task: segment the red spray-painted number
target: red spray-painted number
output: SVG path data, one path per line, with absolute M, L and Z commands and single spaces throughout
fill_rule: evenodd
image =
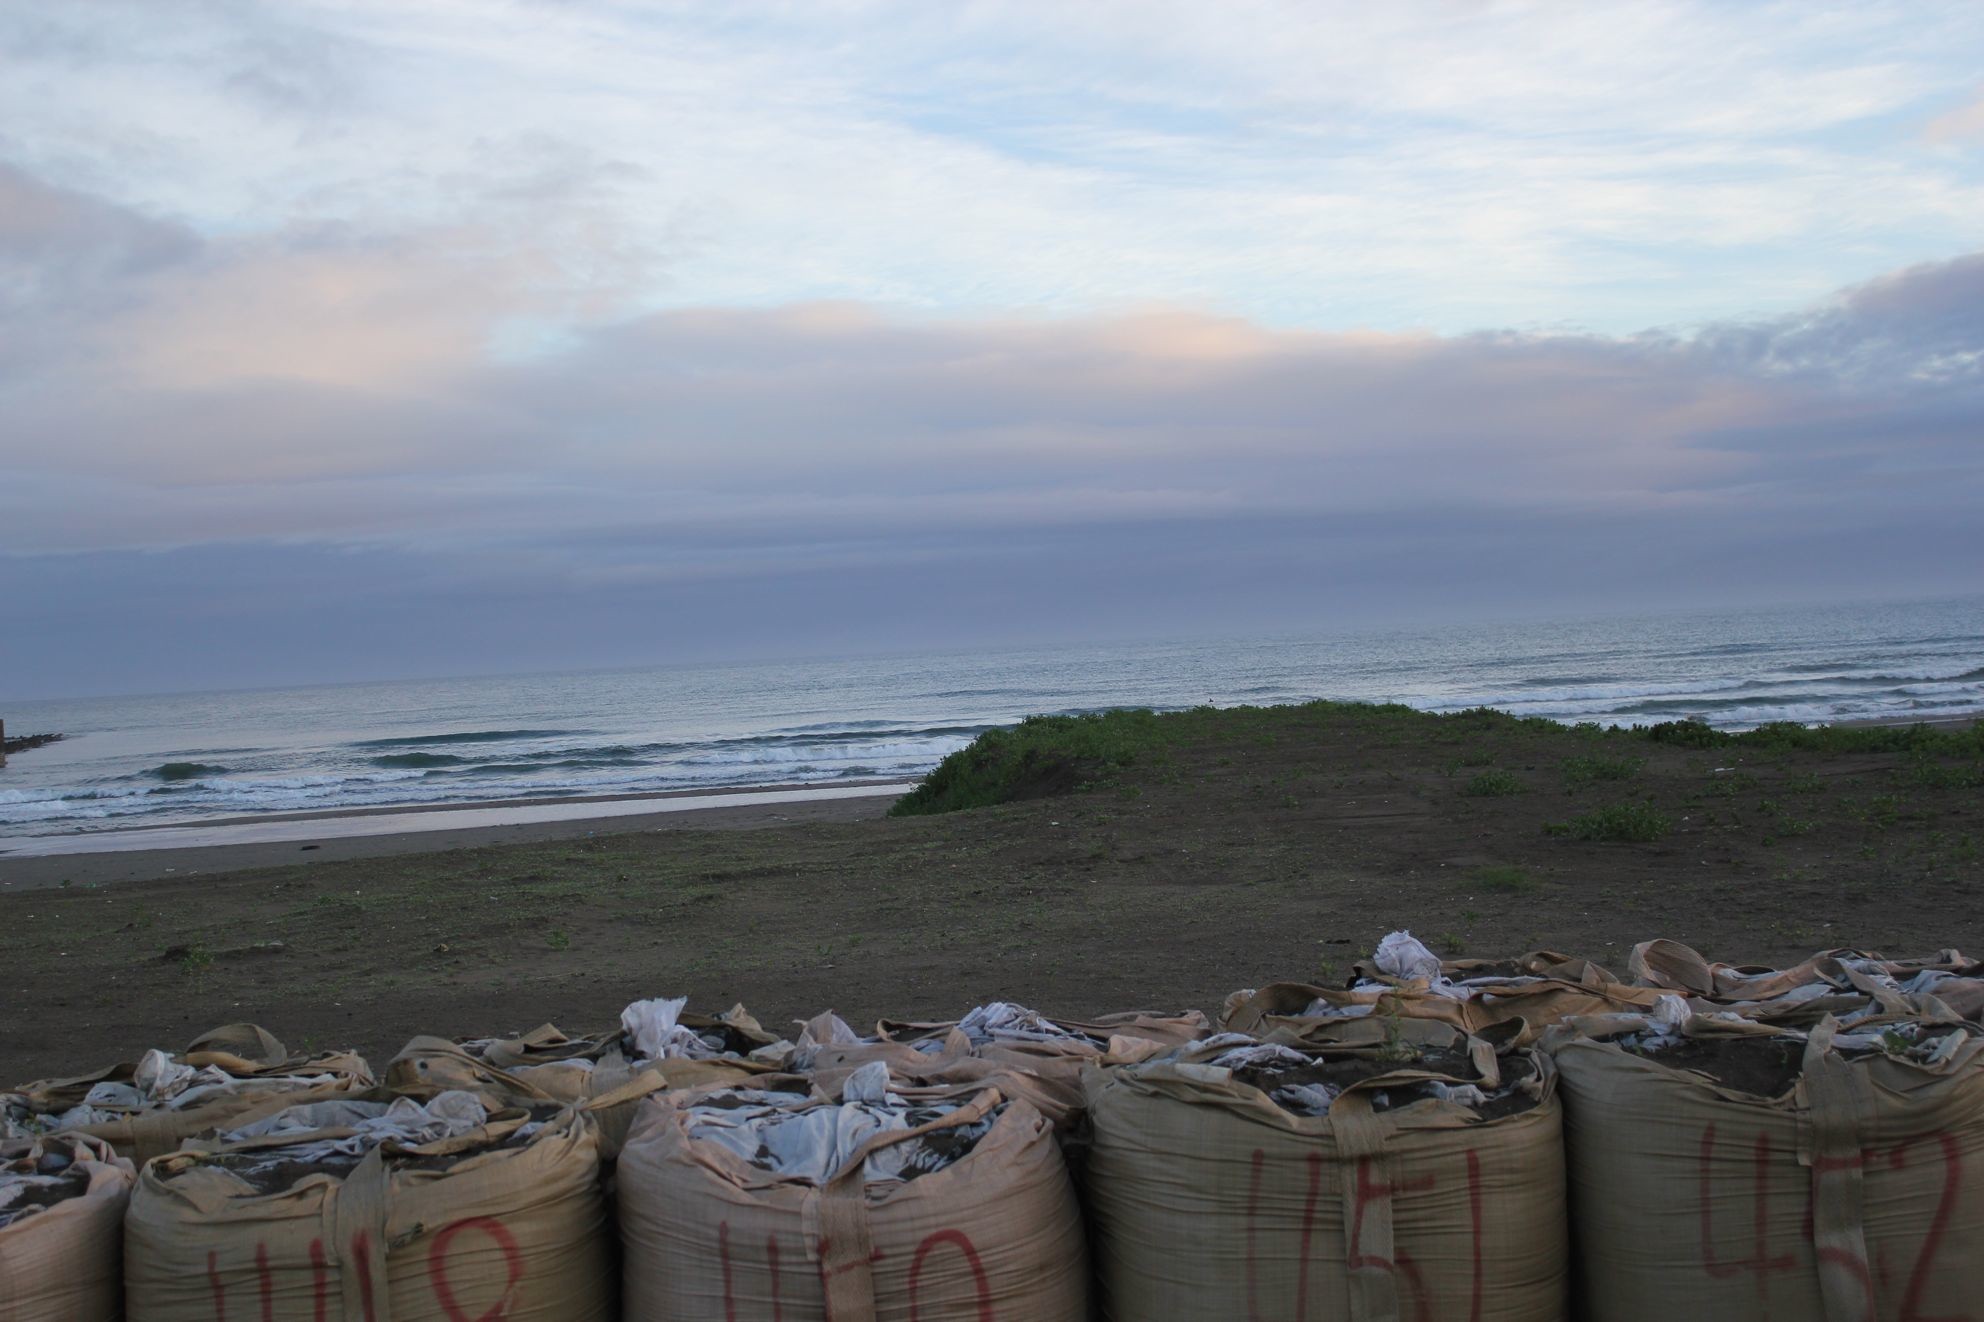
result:
M 1769 1255 L 1770 1170 L 1775 1156 L 1771 1136 L 1759 1133 L 1752 1145 L 1752 1180 L 1751 1249 L 1748 1257 L 1728 1260 L 1718 1258 L 1713 1217 L 1716 1126 L 1712 1123 L 1704 1127 L 1698 1151 L 1698 1216 L 1703 1267 L 1712 1279 L 1732 1279 L 1748 1274 L 1756 1278 L 1759 1322 L 1770 1319 L 1769 1277 L 1798 1269 L 1794 1255 Z M 1930 1142 L 1938 1147 L 1944 1176 L 1937 1204 L 1914 1260 L 1896 1322 L 1971 1322 L 1972 1314 L 1925 1315 L 1922 1311 L 1923 1296 L 1934 1278 L 1936 1259 L 1962 1189 L 1961 1152 L 1954 1138 L 1945 1133 L 1914 1138 L 1883 1152 L 1866 1152 L 1846 1158 L 1816 1158 L 1811 1165 L 1812 1183 L 1840 1173 L 1884 1165 L 1895 1171 L 1906 1169 L 1910 1150 Z M 1875 1274 L 1861 1255 L 1840 1248 L 1815 1246 L 1813 1192 L 1808 1182 L 1801 1231 L 1817 1262 L 1835 1266 L 1851 1275 L 1860 1288 L 1868 1318 L 1876 1314 Z M 1878 1275 L 1884 1287 L 1888 1277 L 1884 1262 Z
M 973 1277 L 975 1311 L 979 1322 L 993 1322 L 994 1312 L 989 1281 L 981 1260 L 970 1239 L 961 1230 L 943 1229 L 928 1235 L 919 1245 L 912 1260 L 908 1278 L 909 1312 L 910 1322 L 919 1322 L 921 1316 L 919 1290 L 920 1278 L 926 1259 L 937 1248 L 949 1246 L 961 1254 Z
M 727 1219 L 719 1221 L 718 1232 L 719 1254 L 723 1286 L 725 1322 L 738 1322 L 738 1307 L 735 1293 L 729 1223 Z M 771 1233 L 766 1237 L 766 1263 L 769 1274 L 771 1322 L 782 1322 L 780 1255 L 776 1233 Z
M 425 1264 L 433 1294 L 449 1322 L 502 1322 L 524 1270 L 522 1254 L 512 1234 L 498 1219 L 479 1216 L 452 1223 L 435 1236 Z M 505 1261 L 506 1283 L 498 1302 L 479 1316 L 471 1317 L 460 1307 L 449 1276 L 448 1261 L 450 1247 L 456 1237 L 471 1230 L 479 1231 L 495 1243 Z M 321 1238 L 311 1240 L 308 1251 L 312 1277 L 312 1322 L 327 1322 L 329 1310 L 329 1264 Z M 351 1259 L 357 1274 L 364 1318 L 369 1322 L 375 1317 L 370 1236 L 360 1231 L 350 1242 Z M 265 1242 L 255 1246 L 254 1260 L 261 1322 L 275 1322 L 275 1294 L 270 1252 Z M 207 1279 L 212 1296 L 215 1322 L 227 1322 L 227 1283 L 222 1274 L 217 1250 L 207 1254 Z
M 1397 1194 L 1429 1191 L 1435 1187 L 1434 1177 L 1428 1176 L 1395 1184 L 1373 1182 L 1370 1177 L 1370 1157 L 1360 1157 L 1356 1165 L 1352 1223 L 1346 1264 L 1352 1271 L 1370 1269 L 1380 1270 L 1404 1281 L 1413 1300 L 1414 1316 L 1421 1322 L 1431 1322 L 1430 1302 L 1422 1275 L 1411 1257 L 1402 1251 L 1396 1251 L 1395 1260 L 1362 1252 L 1361 1241 L 1365 1215 L 1372 1205 L 1381 1199 L 1391 1199 Z
M 1909 1276 L 1900 1311 L 1899 1322 L 1970 1322 L 1970 1313 L 1931 1316 L 1921 1313 L 1922 1297 L 1932 1280 L 1936 1257 L 1953 1216 L 1963 1183 L 1960 1149 L 1954 1137 L 1945 1132 L 1910 1140 L 1890 1150 L 1886 1158 L 1891 1169 L 1900 1170 L 1906 1167 L 1908 1150 L 1931 1141 L 1938 1146 L 1944 1176 L 1936 1208 Z
M 312 1239 L 308 1250 L 312 1271 L 313 1322 L 326 1322 L 328 1307 L 328 1266 L 321 1239 Z M 258 1242 L 254 1254 L 261 1322 L 273 1322 L 275 1309 L 273 1273 L 267 1244 Z M 207 1278 L 212 1296 L 216 1322 L 226 1322 L 226 1284 L 220 1272 L 218 1251 L 209 1250 L 207 1257 Z
M 1374 1182 L 1368 1158 L 1360 1158 L 1356 1166 L 1346 1267 L 1350 1270 L 1376 1270 L 1395 1276 L 1405 1285 L 1413 1318 L 1430 1322 L 1433 1306 L 1422 1272 L 1409 1254 L 1397 1252 L 1390 1258 L 1364 1251 L 1365 1216 L 1376 1203 L 1399 1194 L 1428 1192 L 1438 1185 L 1430 1174 L 1396 1184 Z M 1304 1199 L 1300 1222 L 1294 1322 L 1306 1322 L 1316 1215 L 1325 1156 L 1311 1152 L 1304 1157 L 1305 1176 Z M 1266 1164 L 1265 1150 L 1255 1150 L 1251 1159 L 1244 1245 L 1245 1298 L 1249 1322 L 1263 1322 L 1257 1267 L 1261 1232 L 1260 1204 Z M 1464 1153 L 1465 1178 L 1470 1222 L 1471 1284 L 1468 1322 L 1479 1322 L 1484 1301 L 1481 1170 L 1477 1152 Z
M 497 1219 L 490 1217 L 471 1217 L 451 1223 L 435 1236 L 428 1252 L 426 1267 L 433 1295 L 450 1322 L 503 1322 L 516 1289 L 524 1274 L 522 1254 L 512 1233 Z M 498 1300 L 481 1314 L 471 1317 L 460 1306 L 451 1284 L 448 1267 L 449 1247 L 457 1237 L 474 1230 L 494 1243 L 504 1259 L 505 1283 Z

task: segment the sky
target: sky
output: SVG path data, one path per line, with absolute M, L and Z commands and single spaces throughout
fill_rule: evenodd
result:
M 1077 640 L 1323 631 L 1377 624 L 1969 593 L 1984 580 L 1984 5 L 1950 4 L 1012 3 L 536 3 L 477 0 L 0 2 L 0 699 Z

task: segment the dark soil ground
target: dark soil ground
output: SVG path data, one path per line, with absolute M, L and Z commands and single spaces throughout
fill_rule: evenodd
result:
M 652 832 L 0 894 L 0 1084 L 85 1070 L 237 1019 L 263 1023 L 293 1048 L 359 1047 L 379 1067 L 413 1033 L 490 1036 L 553 1021 L 570 1031 L 601 1031 L 635 997 L 688 994 L 691 1008 L 715 1012 L 740 999 L 771 1029 L 832 1006 L 851 1020 L 949 1018 L 998 997 L 1071 1018 L 1130 1008 L 1217 1010 L 1227 992 L 1279 979 L 1334 982 L 1387 931 L 1404 926 L 1447 955 L 1504 956 L 1539 946 L 1590 956 L 1621 972 L 1633 942 L 1671 936 L 1715 958 L 1778 964 L 1838 945 L 1909 955 L 1951 945 L 1984 952 L 1984 776 L 1974 755 L 1677 747 L 1637 736 L 1477 717 L 1335 707 L 1223 713 L 1178 727 L 1189 735 L 1141 753 L 1086 791 L 931 816 L 793 823 L 752 830 Z M 1638 842 L 1580 838 L 1561 829 L 1593 812 L 1655 838 Z

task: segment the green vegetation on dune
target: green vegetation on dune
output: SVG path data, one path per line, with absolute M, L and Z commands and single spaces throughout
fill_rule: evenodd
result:
M 1084 788 L 1136 764 L 1159 759 L 1184 731 L 1180 724 L 1146 709 L 1122 709 L 1097 714 L 1029 717 L 1015 726 L 986 731 L 967 747 L 950 755 L 915 789 L 890 808 L 893 816 L 914 816 L 1037 798 Z
M 1507 772 L 1491 770 L 1478 774 L 1469 780 L 1463 790 L 1464 794 L 1474 797 L 1503 797 L 1522 793 L 1524 788 L 1520 779 Z
M 1271 747 L 1281 738 L 1295 736 L 1325 720 L 1349 720 L 1362 724 L 1474 717 L 1476 712 L 1437 719 L 1400 704 L 1317 702 L 1275 707 L 1202 707 L 1162 713 L 1139 707 L 1076 715 L 1030 716 L 1016 725 L 985 731 L 970 745 L 944 759 L 916 789 L 892 806 L 893 816 L 915 816 L 1013 802 L 1122 783 L 1124 772 L 1165 767 L 1175 749 L 1187 744 L 1228 743 Z M 1488 713 L 1500 721 L 1515 721 L 1499 713 Z
M 1327 726 L 1375 734 L 1388 728 L 1395 739 L 1447 744 L 1513 736 L 1542 745 L 1568 740 L 1615 745 L 1616 755 L 1582 754 L 1558 761 L 1566 790 L 1640 778 L 1647 763 L 1629 750 L 1652 744 L 1672 749 L 1750 751 L 1776 755 L 1896 754 L 1913 756 L 1912 781 L 1935 789 L 1984 785 L 1984 726 L 1809 727 L 1779 722 L 1743 732 L 1725 732 L 1693 719 L 1632 727 L 1570 726 L 1541 717 L 1522 718 L 1484 707 L 1439 715 L 1401 705 L 1320 701 L 1277 707 L 1203 707 L 1165 713 L 1139 708 L 1069 716 L 1034 716 L 1014 726 L 991 730 L 946 759 L 890 810 L 894 816 L 915 816 L 989 806 L 1114 785 L 1133 795 L 1146 772 L 1170 766 L 1173 753 L 1182 747 L 1272 745 L 1281 738 L 1302 738 Z M 1460 792 L 1470 798 L 1496 798 L 1522 794 L 1527 784 L 1510 771 L 1493 767 L 1466 780 Z M 1666 831 L 1647 822 L 1577 825 L 1579 818 L 1561 833 L 1584 839 L 1654 839 Z M 1446 759 L 1446 775 L 1494 760 L 1477 748 Z M 1726 795 L 1754 788 L 1753 778 L 1740 775 L 1715 791 Z
M 1672 827 L 1671 819 L 1649 803 L 1625 803 L 1593 809 L 1566 822 L 1548 824 L 1545 829 L 1547 834 L 1581 840 L 1616 842 L 1651 842 L 1665 836 Z
M 1778 751 L 1795 750 L 1840 754 L 1857 753 L 1917 753 L 1935 756 L 1984 757 L 1984 721 L 1964 726 L 1907 725 L 1887 726 L 1807 726 L 1792 722 L 1772 722 L 1744 732 L 1719 731 L 1701 721 L 1685 720 L 1633 728 L 1634 732 L 1654 742 L 1689 748 L 1737 748 Z

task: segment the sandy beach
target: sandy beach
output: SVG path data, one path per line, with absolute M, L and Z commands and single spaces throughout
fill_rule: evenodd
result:
M 604 833 L 734 830 L 801 823 L 853 821 L 881 815 L 908 786 L 900 783 L 865 783 L 847 786 L 778 785 L 693 793 L 681 792 L 544 801 L 525 801 L 247 816 L 183 825 L 157 825 L 0 840 L 0 892 L 196 876 L 221 872 L 585 838 Z

